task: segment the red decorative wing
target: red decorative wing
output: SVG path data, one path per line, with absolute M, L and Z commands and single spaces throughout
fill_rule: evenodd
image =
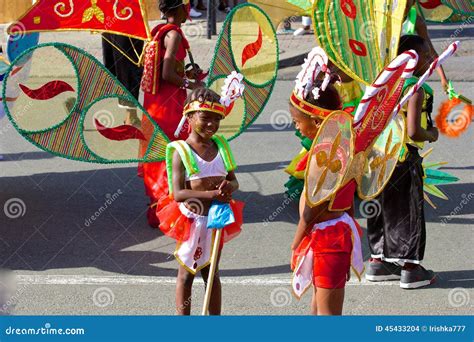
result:
M 244 67 L 245 63 L 250 59 L 256 56 L 260 50 L 262 46 L 262 32 L 260 27 L 259 26 L 258 36 L 256 41 L 247 45 L 243 50 L 242 55 L 242 67 Z
M 29 32 L 47 31 L 68 30 L 83 30 L 107 32 L 111 32 L 145 40 L 150 38 L 146 17 L 144 17 L 145 10 L 144 5 L 141 0 L 130 0 L 125 2 L 117 0 L 59 0 L 55 1 L 47 0 L 39 0 L 20 18 L 8 28 L 8 34 L 13 31 L 17 34 Z
M 373 84 L 367 88 L 363 97 L 357 109 L 354 119 L 354 127 L 356 135 L 355 146 L 355 154 L 367 149 L 382 132 L 392 118 L 392 114 L 399 101 L 405 80 L 412 75 L 413 69 L 417 62 L 417 57 L 416 53 L 410 51 L 400 55 L 391 62 L 379 75 Z
M 46 100 L 51 99 L 62 93 L 69 91 L 74 91 L 74 87 L 63 81 L 58 80 L 54 81 L 51 81 L 37 89 L 31 89 L 21 83 L 19 86 L 24 93 L 29 97 L 35 100 Z
M 121 141 L 132 139 L 147 140 L 143 134 L 140 130 L 133 126 L 127 125 L 123 125 L 116 127 L 112 128 L 108 128 L 102 125 L 99 120 L 95 119 L 95 124 L 98 131 L 101 135 L 110 140 Z

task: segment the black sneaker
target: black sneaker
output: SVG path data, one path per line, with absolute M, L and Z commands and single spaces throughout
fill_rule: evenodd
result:
M 406 289 L 414 289 L 429 285 L 434 283 L 436 275 L 432 270 L 427 270 L 421 266 L 415 267 L 417 268 L 406 270 L 408 269 L 403 269 L 401 273 L 400 287 Z
M 366 280 L 373 282 L 381 281 L 394 280 L 399 280 L 401 277 L 401 266 L 396 264 L 383 261 L 376 259 L 370 259 L 366 272 L 365 276 Z

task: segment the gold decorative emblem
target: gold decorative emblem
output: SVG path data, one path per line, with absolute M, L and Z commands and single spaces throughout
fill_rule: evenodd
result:
M 97 5 L 97 0 L 91 0 L 91 7 L 85 10 L 85 11 L 83 15 L 82 23 L 85 23 L 90 21 L 95 17 L 99 22 L 104 23 L 105 18 L 104 13 L 101 8 Z
M 329 171 L 334 174 L 340 171 L 342 167 L 342 162 L 336 158 L 337 149 L 338 149 L 341 142 L 341 131 L 339 131 L 331 147 L 329 157 L 325 151 L 317 151 L 316 158 L 317 164 L 320 168 L 324 167 L 320 178 L 318 181 L 316 186 L 313 191 L 312 196 L 315 196 L 316 194 L 321 188 L 326 178 Z
M 370 163 L 371 168 L 375 170 L 376 169 L 380 168 L 380 172 L 377 180 L 379 188 L 383 185 L 384 177 L 386 171 L 387 163 L 390 159 L 394 158 L 398 150 L 400 143 L 395 144 L 390 151 L 390 147 L 392 143 L 392 138 L 393 132 L 391 129 L 385 146 L 385 152 L 383 156 L 376 156 Z

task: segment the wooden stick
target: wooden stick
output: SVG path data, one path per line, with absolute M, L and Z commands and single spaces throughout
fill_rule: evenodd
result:
M 208 276 L 207 282 L 207 286 L 203 306 L 202 315 L 208 315 L 208 312 L 213 285 L 215 273 L 217 266 L 218 255 L 219 251 L 219 247 L 222 234 L 222 229 L 217 229 L 214 241 L 213 248 L 211 256 L 210 269 Z
M 180 121 L 180 122 L 177 127 L 174 134 L 175 138 L 178 138 L 187 120 L 185 116 L 183 114 L 183 116 Z M 198 69 L 196 65 L 192 54 L 190 49 L 187 50 L 187 51 L 190 61 L 190 62 L 195 73 L 197 76 L 197 73 Z

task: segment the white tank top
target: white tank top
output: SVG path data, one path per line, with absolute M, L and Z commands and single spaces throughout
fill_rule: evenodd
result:
M 226 177 L 228 173 L 226 169 L 222 158 L 219 151 L 216 156 L 213 160 L 209 162 L 201 158 L 198 154 L 191 150 L 193 155 L 195 158 L 198 168 L 199 168 L 199 172 L 190 176 L 186 174 L 185 179 L 186 181 L 190 181 L 210 177 Z

